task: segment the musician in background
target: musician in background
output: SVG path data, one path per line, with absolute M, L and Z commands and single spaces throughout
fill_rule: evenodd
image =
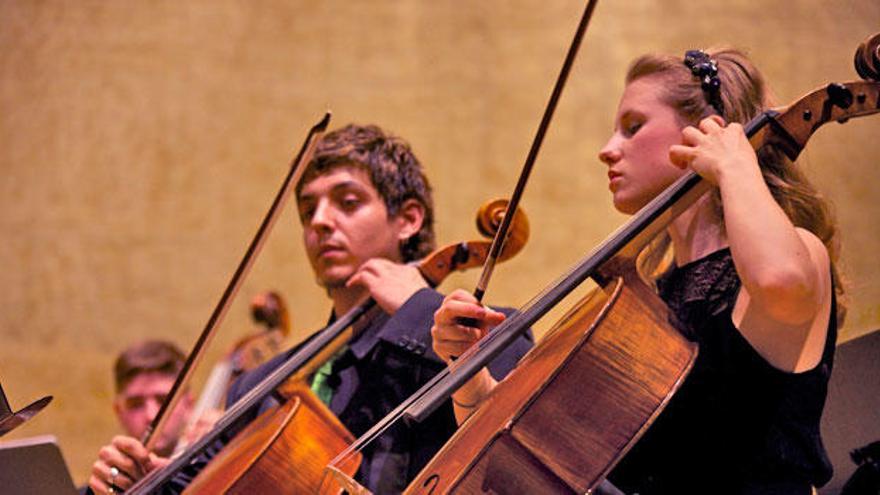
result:
M 125 435 L 113 439 L 112 445 L 130 443 L 132 438 L 140 440 L 160 409 L 185 362 L 185 356 L 179 348 L 170 342 L 158 340 L 147 340 L 132 345 L 119 355 L 114 366 L 114 374 L 116 395 L 112 406 Z M 250 306 L 251 317 L 259 330 L 237 342 L 230 354 L 217 366 L 229 370 L 220 378 L 218 386 L 222 389 L 213 393 L 222 401 L 233 378 L 276 355 L 281 341 L 289 332 L 289 317 L 283 297 L 275 291 L 262 291 L 252 298 Z M 184 394 L 158 438 L 155 450 L 156 459 L 167 458 L 174 452 L 192 443 L 209 430 L 222 415 L 222 403 L 211 402 L 210 378 L 197 405 L 189 391 Z M 93 481 L 98 490 L 110 488 L 99 475 L 111 474 L 111 465 L 127 464 L 125 458 L 118 456 L 118 449 L 106 446 L 99 453 L 99 458 L 93 465 L 90 485 Z M 128 464 L 129 469 L 136 469 L 133 464 Z M 115 477 L 125 475 L 120 471 Z
M 113 438 L 111 444 L 103 447 L 98 454 L 98 458 L 93 465 L 89 483 L 92 490 L 101 493 L 108 492 L 110 488 L 106 481 L 121 475 L 123 471 L 136 469 L 135 465 L 119 453 L 119 448 L 114 446 L 139 441 L 163 404 L 185 362 L 185 354 L 169 341 L 149 340 L 134 344 L 126 349 L 117 357 L 114 367 L 115 396 L 113 402 L 113 410 L 124 433 Z M 159 459 L 170 455 L 190 418 L 194 402 L 188 391 L 183 396 L 170 416 L 166 427 L 158 437 L 154 457 Z
M 185 355 L 173 343 L 157 340 L 149 340 L 134 344 L 122 352 L 115 361 L 114 370 L 116 395 L 113 402 L 113 409 L 126 435 L 136 438 L 141 438 L 157 414 L 163 403 L 185 361 Z M 186 392 L 168 419 L 168 425 L 161 434 L 156 444 L 156 454 L 166 456 L 173 450 L 192 411 L 193 401 L 191 394 Z

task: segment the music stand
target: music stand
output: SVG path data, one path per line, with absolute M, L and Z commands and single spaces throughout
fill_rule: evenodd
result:
M 19 495 L 29 495 L 48 494 L 69 495 L 78 494 L 55 438 L 51 435 L 43 435 L 0 443 L 0 489 L 4 493 Z
M 52 396 L 46 396 L 34 402 L 18 411 L 13 412 L 2 388 L 2 384 L 0 384 L 0 436 L 2 436 L 31 418 L 41 410 L 52 400 Z

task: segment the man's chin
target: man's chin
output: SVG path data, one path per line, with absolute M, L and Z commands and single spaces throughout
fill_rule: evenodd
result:
M 320 286 L 328 290 L 332 290 L 345 288 L 346 283 L 353 274 L 349 272 L 340 272 L 328 271 L 323 273 L 318 277 L 317 281 Z

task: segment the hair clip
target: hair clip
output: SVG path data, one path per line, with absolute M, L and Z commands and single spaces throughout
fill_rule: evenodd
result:
M 706 95 L 708 103 L 710 103 L 719 115 L 723 115 L 723 104 L 720 93 L 721 82 L 717 76 L 718 72 L 717 62 L 707 54 L 701 50 L 688 50 L 685 54 L 684 63 L 691 71 L 693 75 L 698 77 L 701 82 L 702 89 Z

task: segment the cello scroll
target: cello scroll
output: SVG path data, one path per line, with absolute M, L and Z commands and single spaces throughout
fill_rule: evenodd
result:
M 437 286 L 452 271 L 462 271 L 467 269 L 481 266 L 488 257 L 491 246 L 491 241 L 466 241 L 449 245 L 438 249 L 431 253 L 418 263 L 418 267 L 423 277 L 433 286 Z M 506 212 L 508 201 L 504 199 L 496 199 L 489 201 L 480 207 L 477 213 L 476 222 L 479 232 L 486 237 L 491 239 L 499 227 Z M 529 238 L 529 225 L 527 216 L 521 209 L 517 209 L 512 222 L 507 241 L 499 257 L 500 261 L 508 260 L 520 252 Z
M 758 130 L 750 139 L 756 150 L 768 146 L 773 146 L 783 151 L 791 161 L 796 159 L 813 133 L 824 124 L 833 121 L 844 123 L 851 118 L 871 115 L 880 112 L 880 32 L 860 43 L 854 57 L 855 70 L 864 80 L 841 83 L 831 83 L 824 87 L 816 89 L 789 106 L 781 109 L 772 110 L 766 113 L 769 125 Z

